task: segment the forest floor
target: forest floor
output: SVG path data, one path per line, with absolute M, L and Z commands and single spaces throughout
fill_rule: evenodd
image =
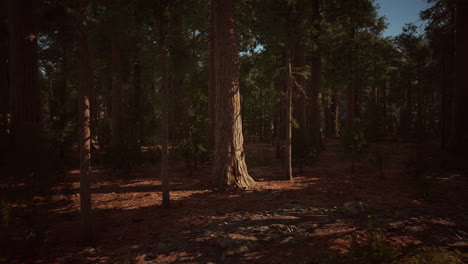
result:
M 280 161 L 274 158 L 273 146 L 269 143 L 247 143 L 246 148 L 250 175 L 257 181 L 256 189 L 224 193 L 204 189 L 204 181 L 211 171 L 208 165 L 200 166 L 193 177 L 188 177 L 183 163 L 172 162 L 170 170 L 172 207 L 168 209 L 161 208 L 161 183 L 159 179 L 159 165 L 145 165 L 136 170 L 130 178 L 121 173 L 103 169 L 93 169 L 92 196 L 95 242 L 91 245 L 80 245 L 79 240 L 79 171 L 69 171 L 64 181 L 54 188 L 56 195 L 35 198 L 35 204 L 47 209 L 47 240 L 44 248 L 37 253 L 39 257 L 27 258 L 26 253 L 18 253 L 22 246 L 11 244 L 7 247 L 15 257 L 2 259 L 6 263 L 465 263 L 468 259 L 468 179 L 464 172 L 452 173 L 435 170 L 426 170 L 415 177 L 408 168 L 408 160 L 415 145 L 395 142 L 376 143 L 385 155 L 383 164 L 384 172 L 382 176 L 371 155 L 358 163 L 352 173 L 350 163 L 344 159 L 339 141 L 331 139 L 327 143 L 327 148 L 315 163 L 304 167 L 301 175 L 295 168 L 295 182 L 286 181 Z M 13 209 L 24 205 L 12 202 Z

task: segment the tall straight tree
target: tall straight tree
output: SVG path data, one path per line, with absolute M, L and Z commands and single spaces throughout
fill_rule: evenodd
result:
M 111 144 L 113 151 L 117 150 L 122 143 L 122 118 L 123 120 L 122 112 L 123 100 L 122 95 L 123 91 L 122 68 L 121 49 L 121 45 L 118 34 L 113 34 L 111 43 L 112 47 L 112 112 L 111 135 Z
M 320 16 L 320 0 L 313 0 L 312 4 L 313 6 L 313 26 L 315 34 L 313 41 L 316 43 L 317 48 L 313 51 L 311 61 L 311 119 L 310 117 L 311 127 L 312 145 L 316 148 L 321 150 L 325 147 L 322 129 L 322 116 L 321 112 L 322 106 L 321 102 L 322 78 L 322 69 L 319 38 L 321 14 Z
M 0 43 L 0 138 L 6 131 L 6 125 L 7 119 L 6 117 L 9 112 L 9 93 L 8 60 L 8 28 L 6 23 L 7 11 L 7 1 L 1 1 L 0 6 L 0 36 L 2 36 Z
M 291 3 L 286 3 L 288 4 L 286 17 L 286 41 L 287 45 L 286 52 L 286 92 L 285 98 L 286 102 L 285 121 L 286 125 L 285 142 L 285 156 L 286 178 L 292 181 L 293 180 L 292 165 L 292 126 L 293 118 L 292 114 L 293 110 L 293 102 L 292 98 L 293 94 L 292 89 L 293 91 L 294 79 L 292 73 L 292 68 L 291 47 L 293 42 L 291 36 L 290 32 L 291 28 L 291 18 L 292 8 Z
M 41 117 L 40 112 L 40 91 L 38 81 L 38 68 L 36 51 L 37 45 L 37 36 L 34 25 L 34 8 L 37 1 L 31 0 L 8 0 L 9 44 L 10 72 L 10 108 L 12 116 L 12 124 L 13 128 L 29 124 L 39 125 Z
M 169 132 L 168 115 L 168 88 L 169 84 L 168 77 L 168 69 L 167 48 L 166 44 L 167 38 L 167 31 L 166 33 L 167 23 L 166 14 L 168 6 L 168 0 L 160 0 L 158 19 L 160 23 L 159 26 L 160 64 L 161 72 L 161 88 L 160 92 L 161 96 L 161 148 L 162 156 L 161 169 L 162 191 L 162 206 L 166 208 L 170 207 L 169 181 L 168 168 L 168 136 Z
M 288 47 L 287 53 L 286 82 L 286 94 L 285 98 L 286 102 L 286 123 L 285 156 L 286 178 L 293 181 L 292 164 L 292 120 L 293 122 L 292 111 L 293 106 L 292 103 L 292 91 L 294 82 L 292 74 L 291 57 L 291 51 Z
M 222 189 L 229 188 L 252 188 L 255 182 L 248 173 L 243 145 L 242 122 L 240 112 L 239 69 L 239 60 L 238 47 L 234 14 L 234 0 L 212 0 L 214 11 L 215 62 L 216 80 L 216 102 L 215 106 L 216 110 L 215 123 L 215 147 L 214 166 L 211 181 L 213 187 L 217 187 Z
M 209 73 L 208 96 L 208 113 L 209 117 L 208 132 L 208 149 L 213 152 L 214 144 L 214 138 L 215 118 L 216 82 L 215 59 L 215 47 L 214 28 L 215 24 L 214 23 L 214 6 L 215 5 L 211 4 L 210 9 L 210 22 L 209 57 L 209 63 L 208 61 L 209 69 Z
M 87 32 L 86 5 L 83 4 L 81 12 L 79 27 L 80 27 L 79 38 L 79 91 L 80 131 L 80 200 L 81 222 L 81 233 L 83 241 L 88 242 L 92 240 L 93 235 L 91 221 L 91 201 L 90 178 L 91 143 L 90 122 L 90 79 L 91 71 Z

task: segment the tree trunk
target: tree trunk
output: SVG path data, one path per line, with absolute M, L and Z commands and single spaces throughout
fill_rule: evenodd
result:
M 40 92 L 38 76 L 38 69 L 36 49 L 37 47 L 37 36 L 34 25 L 34 7 L 37 1 L 31 0 L 8 0 L 9 39 L 10 77 L 9 81 L 10 85 L 10 104 L 11 120 L 13 128 L 25 125 L 34 125 L 39 126 L 41 122 Z
M 313 17 L 314 21 L 313 26 L 317 34 L 314 36 L 314 40 L 318 48 L 314 51 L 312 55 L 311 70 L 311 126 L 312 146 L 318 150 L 323 150 L 325 147 L 323 134 L 322 127 L 322 106 L 321 102 L 322 90 L 322 69 L 321 58 L 319 41 L 320 23 L 321 18 L 320 11 L 320 0 L 313 0 Z
M 216 94 L 215 96 L 216 90 L 216 83 L 215 60 L 215 46 L 214 25 L 215 27 L 214 20 L 214 6 L 211 2 L 210 13 L 210 28 L 209 51 L 209 73 L 208 96 L 208 114 L 209 118 L 208 129 L 208 150 L 213 153 L 215 141 L 215 136 L 214 138 L 215 130 L 215 112 Z
M 468 155 L 468 122 L 466 121 L 468 116 L 468 107 L 467 103 L 468 99 L 468 68 L 465 66 L 468 59 L 468 3 L 464 0 L 456 0 L 455 48 L 456 52 L 455 61 L 455 71 L 456 75 L 454 101 L 454 125 L 453 138 L 451 141 L 451 149 L 456 153 L 462 155 Z
M 83 241 L 88 242 L 92 240 L 93 236 L 91 221 L 91 200 L 90 177 L 91 144 L 90 133 L 90 98 L 89 94 L 90 76 L 91 71 L 89 51 L 88 46 L 87 29 L 85 25 L 86 16 L 85 11 L 82 11 L 82 26 L 80 34 L 79 45 L 80 82 L 79 89 L 80 100 L 79 104 L 80 116 L 80 200 L 81 222 L 81 233 Z
M 134 105 L 133 109 L 134 111 L 135 127 L 134 129 L 135 133 L 134 137 L 135 147 L 138 153 L 140 152 L 141 140 L 141 112 L 140 107 L 142 102 L 141 98 L 142 94 L 142 88 L 141 71 L 140 60 L 137 54 L 133 66 L 133 71 L 134 77 L 133 75 L 134 87 Z
M 286 99 L 285 97 L 286 103 L 286 122 L 285 155 L 286 178 L 293 182 L 292 163 L 292 106 L 292 98 L 293 80 L 291 62 L 291 53 L 288 48 L 287 61 L 286 76 L 287 84 Z
M 7 24 L 3 22 L 6 21 L 7 13 L 7 1 L 1 1 L 0 6 L 1 11 L 0 16 L 1 23 L 0 24 L 0 36 L 2 36 L 0 43 L 0 138 L 8 133 L 8 121 L 7 115 L 9 115 L 9 73 L 8 69 L 9 67 L 8 63 L 9 59 L 8 39 L 8 29 Z
M 160 33 L 159 37 L 160 53 L 161 82 L 161 150 L 162 154 L 161 167 L 162 193 L 162 206 L 169 209 L 170 205 L 169 181 L 168 168 L 168 131 L 168 84 L 169 86 L 168 77 L 168 71 L 167 54 L 166 39 L 167 35 L 166 30 L 166 19 L 164 13 L 167 8 L 167 0 L 160 0 L 161 5 L 159 17 L 160 25 Z
M 243 145 L 242 123 L 240 113 L 239 70 L 239 59 L 235 20 L 234 19 L 234 5 L 233 0 L 213 0 L 215 24 L 215 58 L 216 82 L 216 106 L 215 129 L 215 149 L 214 166 L 211 181 L 212 185 L 221 189 L 230 188 L 252 188 L 255 182 L 248 173 Z
M 112 37 L 112 72 L 113 76 L 112 81 L 112 112 L 111 135 L 111 145 L 114 152 L 121 146 L 122 142 L 122 103 L 123 105 L 122 96 L 122 87 L 123 83 L 122 78 L 122 72 L 121 51 L 120 44 L 117 36 Z

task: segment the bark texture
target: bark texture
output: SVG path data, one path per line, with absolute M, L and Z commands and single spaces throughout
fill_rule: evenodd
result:
M 41 114 L 40 107 L 40 91 L 38 83 L 37 46 L 37 35 L 35 30 L 33 18 L 36 1 L 32 0 L 8 0 L 9 43 L 10 71 L 10 108 L 12 116 L 12 123 L 13 127 L 20 126 L 23 124 L 29 124 L 40 125 Z
M 122 143 L 122 104 L 123 104 L 122 95 L 123 82 L 122 79 L 122 69 L 121 52 L 120 43 L 116 35 L 112 40 L 112 105 L 112 111 L 111 134 L 111 145 L 113 150 L 117 150 Z
M 213 151 L 215 142 L 214 138 L 215 130 L 215 119 L 216 83 L 215 60 L 215 46 L 214 25 L 215 27 L 214 20 L 214 6 L 215 5 L 211 4 L 210 13 L 210 31 L 209 50 L 209 73 L 208 96 L 208 114 L 209 118 L 208 131 L 208 150 Z
M 456 1 L 455 48 L 456 52 L 455 63 L 456 67 L 455 72 L 456 76 L 454 104 L 454 125 L 453 136 L 451 142 L 451 149 L 456 153 L 464 155 L 468 155 L 468 124 L 467 120 L 468 114 L 468 107 L 467 103 L 468 99 L 468 67 L 465 65 L 468 60 L 468 3 L 464 0 L 458 0 Z
M 213 0 L 212 3 L 214 9 L 215 29 L 215 60 L 216 82 L 216 101 L 215 132 L 215 152 L 211 184 L 215 187 L 223 189 L 228 188 L 252 188 L 255 182 L 248 173 L 243 145 L 242 122 L 240 112 L 239 69 L 239 60 L 236 30 L 236 26 L 234 18 L 234 4 L 233 0 Z
M 317 33 L 314 40 L 317 45 L 317 49 L 312 53 L 311 70 L 311 119 L 310 117 L 311 126 L 312 146 L 322 151 L 325 147 L 323 132 L 322 127 L 322 85 L 322 67 L 320 49 L 319 41 L 320 23 L 321 16 L 320 13 L 320 0 L 314 0 L 312 4 L 313 4 L 313 10 L 314 28 Z
M 83 241 L 88 242 L 92 240 L 93 236 L 91 220 L 91 200 L 90 177 L 91 144 L 90 121 L 90 98 L 89 94 L 90 88 L 90 76 L 91 70 L 86 26 L 82 26 L 80 34 L 79 45 L 80 80 L 79 91 L 80 131 L 80 201 L 81 223 L 81 233 Z M 83 11 L 82 20 L 83 22 L 86 16 Z
M 292 75 L 290 51 L 288 49 L 287 62 L 287 66 L 286 77 L 287 81 L 286 94 L 286 128 L 285 151 L 285 155 L 286 179 L 293 181 L 292 164 L 292 107 L 293 109 L 292 102 L 293 76 Z
M 169 134 L 168 111 L 168 88 L 169 84 L 168 75 L 168 61 L 167 56 L 166 35 L 166 23 L 165 12 L 167 8 L 167 1 L 161 0 L 161 4 L 159 17 L 160 25 L 160 33 L 159 37 L 160 53 L 161 80 L 161 152 L 162 156 L 161 165 L 162 194 L 162 206 L 166 208 L 170 207 L 169 178 L 168 171 L 168 138 Z

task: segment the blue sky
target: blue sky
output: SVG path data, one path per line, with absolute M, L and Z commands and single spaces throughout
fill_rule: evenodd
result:
M 375 2 L 379 4 L 380 8 L 378 11 L 381 16 L 385 16 L 388 24 L 388 28 L 384 32 L 384 36 L 395 36 L 401 33 L 401 30 L 405 23 L 409 23 L 416 22 L 416 25 L 421 25 L 422 23 L 419 18 L 419 12 L 429 6 L 424 0 L 376 0 Z

